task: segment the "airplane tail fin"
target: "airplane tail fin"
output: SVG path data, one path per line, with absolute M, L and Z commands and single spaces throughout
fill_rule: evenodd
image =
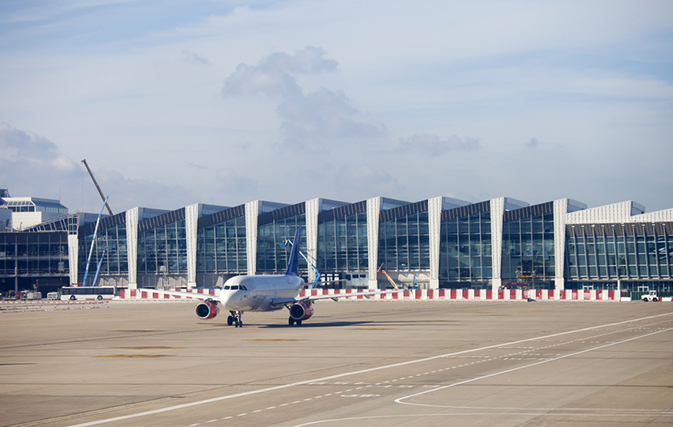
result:
M 290 256 L 285 274 L 286 275 L 298 276 L 299 248 L 300 244 L 299 241 L 301 232 L 301 228 L 297 227 L 291 250 Z

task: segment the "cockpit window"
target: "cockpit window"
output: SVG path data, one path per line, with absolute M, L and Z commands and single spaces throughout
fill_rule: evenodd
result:
M 247 290 L 247 288 L 243 285 L 225 285 L 223 289 L 226 290 Z

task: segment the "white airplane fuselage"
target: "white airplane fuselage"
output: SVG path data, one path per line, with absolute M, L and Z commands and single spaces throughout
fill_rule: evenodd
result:
M 267 276 L 251 275 L 249 276 L 236 276 L 226 281 L 220 293 L 220 302 L 225 310 L 242 312 L 247 311 L 268 311 L 277 310 L 283 308 L 282 306 L 273 306 L 271 303 L 272 299 L 285 298 L 293 298 L 298 295 L 304 282 L 300 277 L 289 275 L 271 275 Z

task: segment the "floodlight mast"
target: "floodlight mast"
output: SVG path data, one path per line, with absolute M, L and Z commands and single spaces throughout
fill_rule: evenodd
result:
M 86 161 L 86 159 L 81 160 L 81 161 L 85 166 L 91 178 L 101 197 L 101 198 L 104 202 L 108 212 L 112 216 L 113 214 L 107 202 L 107 200 L 97 182 L 95 179 L 93 174 L 88 165 Z

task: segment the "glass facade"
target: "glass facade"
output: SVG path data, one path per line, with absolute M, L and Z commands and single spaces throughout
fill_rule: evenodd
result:
M 245 216 L 228 220 L 198 229 L 197 246 L 197 273 L 230 273 L 245 274 L 247 270 L 247 250 Z
M 554 287 L 553 281 L 555 277 L 554 223 L 553 216 L 553 203 L 547 203 L 504 213 L 502 248 L 502 265 L 501 276 L 502 280 L 540 288 Z
M 180 219 L 174 222 L 170 222 L 138 233 L 138 274 L 172 274 L 187 273 L 187 249 L 185 219 Z
M 641 280 L 665 278 L 671 278 L 671 267 L 673 267 L 673 223 L 659 223 L 655 224 L 616 224 L 572 225 L 566 227 L 566 265 L 565 278 L 572 280 L 636 279 Z
M 554 202 L 508 210 L 503 213 L 500 275 L 503 286 L 554 288 L 557 274 L 563 277 L 565 289 L 617 289 L 634 294 L 649 289 L 667 293 L 673 278 L 673 222 L 572 224 L 565 225 L 565 247 L 563 272 L 556 271 L 554 220 Z M 246 211 L 246 205 L 207 211 L 214 213 L 195 218 L 196 279 L 198 284 L 220 283 L 233 274 L 282 274 L 287 266 L 290 248 L 286 240 L 293 239 L 297 226 L 302 228 L 300 251 L 324 274 L 333 274 L 350 281 L 352 276 L 368 278 L 370 267 L 367 201 L 347 205 L 334 203 L 317 214 L 316 253 L 307 251 L 306 226 L 306 207 L 304 203 L 288 206 L 270 203 L 257 218 L 256 271 L 249 271 Z M 487 288 L 493 284 L 493 242 L 490 200 L 442 211 L 439 222 L 439 248 L 437 264 L 431 263 L 428 201 L 409 204 L 397 204 L 379 212 L 377 252 L 378 264 L 394 275 L 410 272 L 420 279 L 419 286 L 427 286 L 431 265 L 438 265 L 439 288 Z M 78 226 L 80 219 L 78 214 L 40 224 L 29 231 L 0 233 L 0 288 L 17 287 L 15 278 L 58 276 L 69 281 L 68 231 L 78 235 L 78 281 L 83 279 L 96 223 Z M 188 274 L 186 208 L 149 216 L 146 212 L 138 223 L 137 272 L 136 283 L 145 286 L 186 285 Z M 126 286 L 129 270 L 126 212 L 100 219 L 87 279 L 90 285 L 100 262 L 101 278 Z M 303 257 L 298 260 L 302 274 L 307 273 L 309 266 Z M 207 210 L 199 206 L 198 213 Z
M 479 204 L 443 212 L 440 231 L 439 281 L 444 283 L 444 287 L 463 287 L 468 286 L 483 287 L 485 282 L 492 278 L 492 255 L 490 205 L 487 201 Z
M 367 221 L 366 212 L 358 212 L 339 218 L 331 218 L 318 222 L 317 268 L 322 272 L 329 273 L 350 271 L 351 272 L 368 271 L 368 252 Z
M 56 232 L 52 233 L 0 233 L 0 276 L 67 276 L 69 272 L 67 232 Z
M 379 239 L 378 255 L 379 263 L 383 263 L 385 270 L 411 271 L 430 270 L 430 252 L 427 201 L 380 212 Z
M 100 262 L 100 275 L 124 275 L 128 274 L 128 258 L 126 228 L 125 222 L 121 222 L 103 230 L 100 225 L 96 235 L 94 250 L 92 254 L 87 277 L 87 285 L 91 285 L 94 276 Z M 92 243 L 93 231 L 92 227 L 87 227 L 89 232 L 79 239 L 79 264 L 78 273 L 83 278 L 86 268 L 87 261 Z M 105 223 L 101 220 L 101 225 Z
M 275 274 L 285 273 L 288 263 L 291 246 L 285 242 L 294 238 L 297 227 L 302 227 L 300 247 L 301 252 L 306 256 L 306 220 L 304 203 L 279 209 L 266 214 L 262 214 L 258 218 L 257 257 L 257 273 Z M 299 271 L 307 271 L 307 264 L 303 257 L 299 257 Z

